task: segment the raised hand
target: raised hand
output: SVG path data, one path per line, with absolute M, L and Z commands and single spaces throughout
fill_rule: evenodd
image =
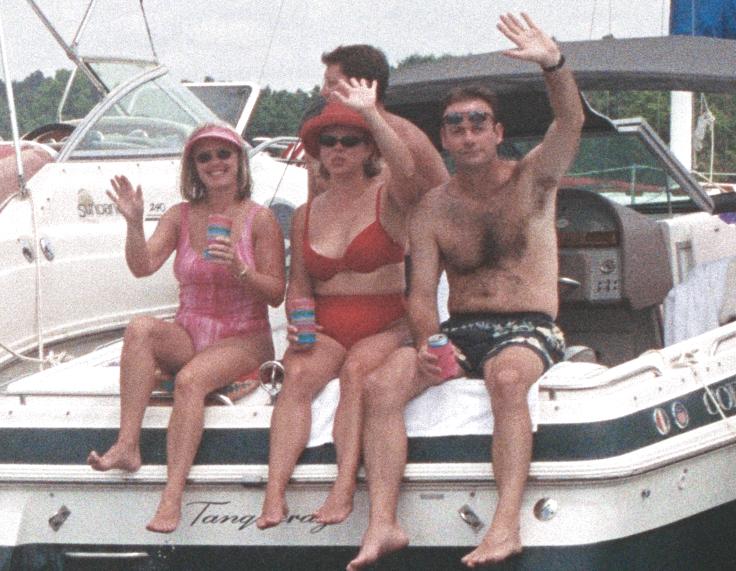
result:
M 526 25 L 520 21 L 512 14 L 501 15 L 497 28 L 518 47 L 503 52 L 507 56 L 536 63 L 543 67 L 550 67 L 559 63 L 560 51 L 556 43 L 540 29 L 538 28 L 527 14 L 522 12 L 521 15 Z
M 126 176 L 122 175 L 117 175 L 110 181 L 114 191 L 114 193 L 108 190 L 106 193 L 113 202 L 127 222 L 132 223 L 138 223 L 143 221 L 144 205 L 142 193 L 142 189 L 140 185 L 134 190 L 132 185 Z
M 364 79 L 351 78 L 347 81 L 340 79 L 330 96 L 343 104 L 360 113 L 367 110 L 375 108 L 377 99 L 376 93 L 377 87 L 377 82 Z

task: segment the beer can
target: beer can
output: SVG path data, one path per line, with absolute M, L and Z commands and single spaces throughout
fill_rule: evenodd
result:
M 430 336 L 427 341 L 428 351 L 438 357 L 438 365 L 441 370 L 441 378 L 446 379 L 453 378 L 459 376 L 460 369 L 456 359 L 454 348 L 445 334 L 440 333 Z

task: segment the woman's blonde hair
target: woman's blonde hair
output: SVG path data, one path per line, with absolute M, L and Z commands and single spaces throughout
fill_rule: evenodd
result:
M 192 152 L 196 141 L 204 139 L 218 139 L 237 147 L 240 158 L 238 162 L 237 179 L 237 196 L 240 201 L 250 198 L 252 187 L 249 160 L 245 141 L 229 126 L 223 123 L 206 123 L 197 127 L 190 135 L 185 144 L 180 167 L 180 191 L 183 198 L 188 201 L 193 202 L 201 201 L 206 197 L 207 189 L 198 175 Z

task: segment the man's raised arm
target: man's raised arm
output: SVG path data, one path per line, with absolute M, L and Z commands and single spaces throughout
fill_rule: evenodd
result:
M 564 56 L 555 42 L 537 27 L 528 15 L 522 13 L 525 25 L 512 15 L 502 16 L 497 28 L 518 47 L 504 52 L 510 57 L 536 63 L 541 67 L 544 74 L 548 95 L 554 118 L 541 143 L 526 156 L 525 161 L 530 163 L 536 178 L 554 189 L 574 159 L 578 148 L 584 115 L 578 88 L 571 70 L 565 64 Z

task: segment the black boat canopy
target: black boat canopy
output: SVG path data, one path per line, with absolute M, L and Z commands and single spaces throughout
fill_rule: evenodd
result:
M 619 39 L 607 38 L 599 40 L 559 43 L 569 66 L 573 69 L 581 90 L 678 90 L 705 92 L 736 92 L 736 41 L 695 36 L 662 36 L 664 37 Z M 435 137 L 438 126 L 439 104 L 450 88 L 461 85 L 482 84 L 499 94 L 499 119 L 504 123 L 508 137 L 543 133 L 552 116 L 544 92 L 543 76 L 536 65 L 510 58 L 499 52 L 444 58 L 438 61 L 404 68 L 393 73 L 386 99 L 387 108 L 411 119 Z M 606 121 L 588 107 L 585 130 L 605 129 Z

